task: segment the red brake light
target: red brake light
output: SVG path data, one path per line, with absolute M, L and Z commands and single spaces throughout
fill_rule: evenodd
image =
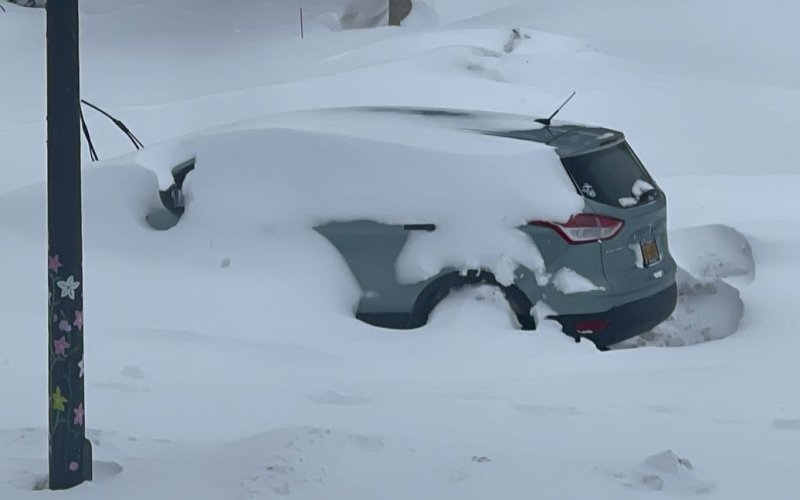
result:
M 541 221 L 533 221 L 528 224 L 549 227 L 555 230 L 570 244 L 579 244 L 612 239 L 620 232 L 624 225 L 624 221 L 611 217 L 592 214 L 578 214 L 573 216 L 564 224 L 560 224 Z
M 601 332 L 605 330 L 610 324 L 610 320 L 588 320 L 584 321 L 578 321 L 576 324 L 576 332 L 580 334 L 589 334 Z

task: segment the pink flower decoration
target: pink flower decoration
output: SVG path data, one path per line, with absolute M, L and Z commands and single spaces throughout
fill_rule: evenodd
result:
M 59 269 L 64 266 L 63 265 L 60 261 L 60 257 L 59 255 L 55 255 L 53 256 L 49 256 L 48 261 L 49 259 L 49 266 L 48 266 L 50 270 L 56 273 L 58 273 Z
M 75 415 L 74 420 L 74 425 L 84 425 L 84 420 L 85 412 L 83 407 L 83 403 L 81 403 L 78 407 L 73 410 Z
M 71 462 L 69 465 L 69 470 L 73 472 L 76 472 L 79 468 L 79 464 L 76 462 Z
M 60 339 L 54 341 L 54 349 L 56 355 L 66 355 L 66 349 L 70 347 L 70 344 L 67 342 L 65 336 Z
M 59 330 L 63 331 L 64 332 L 70 332 L 72 331 L 72 327 L 67 320 L 62 320 L 59 324 Z
M 75 319 L 73 325 L 80 330 L 82 330 L 83 324 L 83 315 L 82 311 L 75 311 Z

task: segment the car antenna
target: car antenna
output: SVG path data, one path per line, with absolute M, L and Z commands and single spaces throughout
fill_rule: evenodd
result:
M 536 118 L 535 122 L 543 125 L 549 127 L 553 118 L 555 118 L 558 113 L 568 104 L 577 93 L 575 90 L 567 99 L 550 117 L 537 119 Z

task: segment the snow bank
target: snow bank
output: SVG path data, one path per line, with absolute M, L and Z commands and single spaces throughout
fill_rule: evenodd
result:
M 341 28 L 345 30 L 371 28 L 387 25 L 389 18 L 389 12 L 388 1 L 376 0 L 350 0 L 339 20 Z
M 412 9 L 410 13 L 400 25 L 413 28 L 424 28 L 433 27 L 439 24 L 439 15 L 436 8 L 436 0 L 412 0 Z
M 689 228 L 673 231 L 670 235 L 670 247 L 683 267 L 695 276 L 708 279 L 719 279 L 738 278 L 747 283 L 752 282 L 755 278 L 755 263 L 752 248 L 746 237 L 734 228 L 724 225 L 717 224 L 706 226 Z

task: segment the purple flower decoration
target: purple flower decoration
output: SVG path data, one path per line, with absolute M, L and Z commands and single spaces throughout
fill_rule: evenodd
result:
M 67 342 L 65 336 L 60 339 L 54 341 L 54 345 L 55 355 L 66 355 L 66 349 L 70 347 L 70 344 Z
M 71 332 L 72 330 L 72 325 L 70 325 L 68 321 L 64 320 L 62 320 L 59 324 L 59 329 L 63 332 Z
M 82 330 L 83 326 L 83 315 L 82 311 L 75 311 L 75 319 L 73 323 L 74 326 L 80 330 Z
M 55 255 L 53 256 L 49 256 L 48 261 L 49 259 L 49 270 L 55 273 L 58 273 L 59 269 L 64 266 L 63 265 L 60 261 L 60 257 L 59 255 Z
M 74 425 L 84 425 L 84 420 L 85 412 L 83 407 L 83 403 L 81 403 L 78 407 L 73 410 L 75 415 L 74 420 Z
M 71 462 L 69 465 L 69 470 L 73 472 L 74 472 L 78 471 L 79 467 L 79 464 L 76 462 Z

